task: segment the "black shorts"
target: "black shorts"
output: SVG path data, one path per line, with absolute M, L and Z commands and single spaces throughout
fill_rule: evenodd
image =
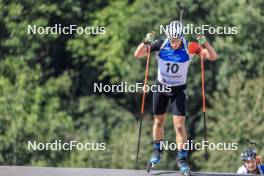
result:
M 184 85 L 176 86 L 172 86 L 171 88 L 171 92 L 165 92 L 157 91 L 153 92 L 153 114 L 156 115 L 161 115 L 165 113 L 166 113 L 168 104 L 170 102 L 172 110 L 173 115 L 184 116 L 185 116 L 185 111 L 187 96 L 187 88 L 186 84 Z M 157 85 L 162 85 L 161 83 L 157 82 Z

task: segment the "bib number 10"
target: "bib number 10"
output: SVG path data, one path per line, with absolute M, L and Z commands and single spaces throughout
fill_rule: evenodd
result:
M 174 63 L 175 64 L 170 63 L 166 63 L 167 67 L 167 74 L 169 72 L 173 73 L 177 73 L 179 68 L 179 65 Z

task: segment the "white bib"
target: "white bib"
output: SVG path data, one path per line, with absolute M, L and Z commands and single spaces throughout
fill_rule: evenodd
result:
M 169 40 L 167 38 L 164 42 L 159 52 L 157 53 L 156 53 L 158 64 L 158 76 L 157 78 L 160 83 L 167 85 L 174 86 L 178 86 L 186 84 L 188 69 L 191 61 L 191 57 L 190 57 L 185 39 L 183 37 L 183 46 L 177 50 L 173 50 L 170 46 Z
M 166 85 L 177 86 L 186 84 L 188 69 L 191 60 L 185 61 L 187 62 L 180 63 L 165 61 L 161 60 L 163 59 L 158 59 L 158 78 L 157 78 L 159 82 Z

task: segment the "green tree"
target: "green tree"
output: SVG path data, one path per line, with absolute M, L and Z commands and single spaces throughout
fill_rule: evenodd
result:
M 1 104 L 0 109 L 0 127 L 1 131 L 0 136 L 1 145 L 0 146 L 1 150 L 0 163 L 5 164 L 24 165 L 24 164 L 47 165 L 56 165 L 66 157 L 63 152 L 45 151 L 38 151 L 28 150 L 28 141 L 47 142 L 53 142 L 57 139 L 68 140 L 72 138 L 73 123 L 71 117 L 67 111 L 63 110 L 63 104 L 59 96 L 67 96 L 71 82 L 67 73 L 56 79 L 50 79 L 44 83 L 41 82 L 41 73 L 39 67 L 31 68 L 25 65 L 22 61 L 9 59 L 9 60 L 1 61 L 0 68 L 0 100 Z
M 263 155 L 264 150 L 263 145 L 263 140 L 262 135 L 264 131 L 263 129 L 264 101 L 263 103 L 264 89 L 263 78 L 245 81 L 242 74 L 238 74 L 230 80 L 230 85 L 226 94 L 219 92 L 215 93 L 214 99 L 212 99 L 214 106 L 208 113 L 209 127 L 208 126 L 209 140 L 211 142 L 215 142 L 238 143 L 238 149 L 233 151 L 220 151 L 214 150 L 209 152 L 210 157 L 206 165 L 203 164 L 197 160 L 197 165 L 201 167 L 202 170 L 218 171 L 225 172 L 235 172 L 241 164 L 240 155 L 247 147 L 247 139 L 252 139 L 257 140 L 258 146 L 258 151 L 260 155 Z M 196 157 L 201 157 L 201 152 L 198 152 Z

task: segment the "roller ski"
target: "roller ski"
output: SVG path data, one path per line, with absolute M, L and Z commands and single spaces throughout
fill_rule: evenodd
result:
M 187 151 L 179 151 L 178 154 L 177 164 L 179 169 L 181 175 L 182 174 L 184 176 L 191 176 L 191 173 L 190 168 L 188 164 L 187 155 Z
M 178 164 L 179 170 L 181 175 L 182 174 L 184 176 L 191 176 L 190 168 L 189 167 L 187 163 L 183 163 L 185 164 L 182 163 L 180 164 Z
M 153 167 L 161 162 L 163 154 L 163 151 L 160 147 L 160 143 L 154 143 L 154 151 L 151 158 L 150 159 L 147 165 L 147 172 L 150 172 Z

